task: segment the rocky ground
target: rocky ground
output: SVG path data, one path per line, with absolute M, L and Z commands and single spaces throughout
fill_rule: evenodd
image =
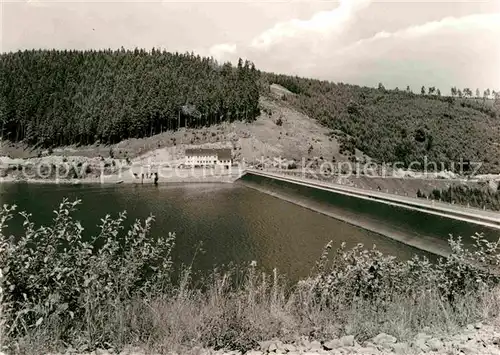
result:
M 261 342 L 259 348 L 247 352 L 204 349 L 200 347 L 168 353 L 172 355 L 186 354 L 191 355 L 250 355 L 281 354 L 296 355 L 300 354 L 307 355 L 346 355 L 350 354 L 355 355 L 367 354 L 376 355 L 424 354 L 443 355 L 500 355 L 500 325 L 498 321 L 494 324 L 485 325 L 480 323 L 467 326 L 467 328 L 454 335 L 438 336 L 424 332 L 420 333 L 411 341 L 401 341 L 390 335 L 382 333 L 367 341 L 359 343 L 354 336 L 346 336 L 322 342 L 309 340 L 305 338 L 287 344 L 278 340 L 272 340 Z M 60 354 L 91 355 L 155 355 L 160 353 L 142 350 L 138 348 L 131 348 L 120 351 L 98 349 L 89 353 L 80 353 L 70 350 Z

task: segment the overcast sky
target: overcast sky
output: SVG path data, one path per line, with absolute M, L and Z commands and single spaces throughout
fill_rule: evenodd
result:
M 500 90 L 500 0 L 459 2 L 453 1 L 430 2 L 350 0 L 332 1 L 268 1 L 179 1 L 147 2 L 103 1 L 81 2 L 32 0 L 28 1 L 1 1 L 1 48 L 4 52 L 35 48 L 111 48 L 160 47 L 172 51 L 190 51 L 234 62 L 240 56 L 253 61 L 259 69 L 370 86 L 376 86 L 379 81 L 389 88 L 411 86 L 415 92 L 423 85 L 439 87 L 447 92 L 453 86 Z

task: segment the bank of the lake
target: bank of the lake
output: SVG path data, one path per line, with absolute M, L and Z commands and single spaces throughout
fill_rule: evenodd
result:
M 37 166 L 35 165 L 26 167 L 22 166 L 18 169 L 12 170 L 0 177 L 0 183 L 60 184 L 65 185 L 90 184 L 155 184 L 155 173 L 158 173 L 158 177 L 157 184 L 176 183 L 231 183 L 240 177 L 242 170 L 236 167 L 229 169 L 193 168 L 183 168 L 148 166 L 136 165 L 112 167 L 103 164 L 94 166 L 91 173 L 86 174 L 80 173 L 78 177 L 74 177 L 72 172 L 68 173 L 68 169 L 75 169 L 78 171 L 84 169 L 78 163 L 60 165 L 63 169 L 58 172 L 55 167 L 41 165 Z

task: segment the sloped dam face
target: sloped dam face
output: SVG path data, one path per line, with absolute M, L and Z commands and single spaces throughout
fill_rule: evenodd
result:
M 482 233 L 487 239 L 497 241 L 500 237 L 500 230 L 495 229 L 467 222 L 383 203 L 372 200 L 359 198 L 328 191 L 249 173 L 247 173 L 238 181 L 243 185 L 292 203 L 375 233 L 379 234 L 408 245 L 436 255 L 445 255 L 449 253 L 448 240 L 450 236 L 461 237 L 466 245 L 471 246 L 473 242 L 471 236 L 477 233 Z

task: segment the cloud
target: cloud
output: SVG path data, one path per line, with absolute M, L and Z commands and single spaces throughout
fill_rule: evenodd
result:
M 409 85 L 414 87 L 427 86 L 436 86 L 447 91 L 453 85 L 484 88 L 489 87 L 500 87 L 500 69 L 496 63 L 500 62 L 500 48 L 498 40 L 500 33 L 500 14 L 482 14 L 465 16 L 460 18 L 447 17 L 440 20 L 412 26 L 392 32 L 381 31 L 369 38 L 363 39 L 337 50 L 325 51 L 324 56 L 318 63 L 323 63 L 334 60 L 342 66 L 342 72 L 324 73 L 331 79 L 341 76 L 344 81 L 354 80 L 367 85 L 374 85 L 381 80 L 390 87 Z M 311 74 L 317 76 L 323 74 L 317 66 Z M 363 67 L 361 72 L 355 70 Z
M 500 48 L 498 40 L 500 33 L 500 13 L 488 13 L 467 15 L 459 17 L 445 17 L 440 20 L 411 25 L 390 31 L 383 30 L 384 22 L 379 22 L 379 27 L 370 34 L 356 37 L 351 33 L 365 24 L 359 15 L 369 5 L 369 1 L 341 1 L 338 7 L 330 11 L 319 12 L 307 20 L 293 20 L 279 23 L 258 35 L 246 45 L 230 46 L 226 44 L 224 48 L 230 48 L 225 59 L 233 61 L 238 55 L 254 61 L 258 67 L 264 70 L 372 86 L 382 81 L 388 87 L 411 85 L 416 88 L 422 85 L 440 87 L 447 90 L 450 85 L 460 85 L 484 88 L 489 87 L 500 87 Z M 225 53 L 219 51 L 223 58 Z
M 321 34 L 341 33 L 345 27 L 353 18 L 357 11 L 367 7 L 371 0 L 341 0 L 338 7 L 330 11 L 322 11 L 317 13 L 307 20 L 292 19 L 290 21 L 278 23 L 273 27 L 263 32 L 252 40 L 250 46 L 256 49 L 268 49 L 272 46 L 281 42 L 299 37 L 308 36 L 313 36 Z
M 211 47 L 209 50 L 210 55 L 214 57 L 214 58 L 218 60 L 222 60 L 226 59 L 230 56 L 234 55 L 237 51 L 237 46 L 234 44 L 219 44 Z
M 228 60 L 235 63 L 239 57 L 252 60 L 258 68 L 264 70 L 372 86 L 381 81 L 388 87 L 412 85 L 416 86 L 465 85 L 500 88 L 500 41 L 500 11 L 497 2 L 462 2 L 458 7 L 441 2 L 350 0 L 315 2 L 280 2 L 265 0 L 250 4 L 244 2 L 219 4 L 207 1 L 201 4 L 186 2 L 121 2 L 117 0 L 83 2 L 79 1 L 11 0 L 0 5 L 0 22 L 3 33 L 0 44 L 0 51 L 36 48 L 80 49 L 101 48 L 164 48 L 171 51 L 191 51 L 215 57 L 220 62 Z
M 426 36 L 431 36 L 437 33 L 447 31 L 454 33 L 483 30 L 485 31 L 500 30 L 500 13 L 496 14 L 484 14 L 464 16 L 460 18 L 448 17 L 438 21 L 434 21 L 419 25 L 411 26 L 407 28 L 401 29 L 391 33 L 383 31 L 377 33 L 371 38 L 360 40 L 349 46 L 340 50 L 339 52 L 346 52 L 369 44 L 374 42 L 395 39 L 404 39 L 408 40 L 417 39 Z

